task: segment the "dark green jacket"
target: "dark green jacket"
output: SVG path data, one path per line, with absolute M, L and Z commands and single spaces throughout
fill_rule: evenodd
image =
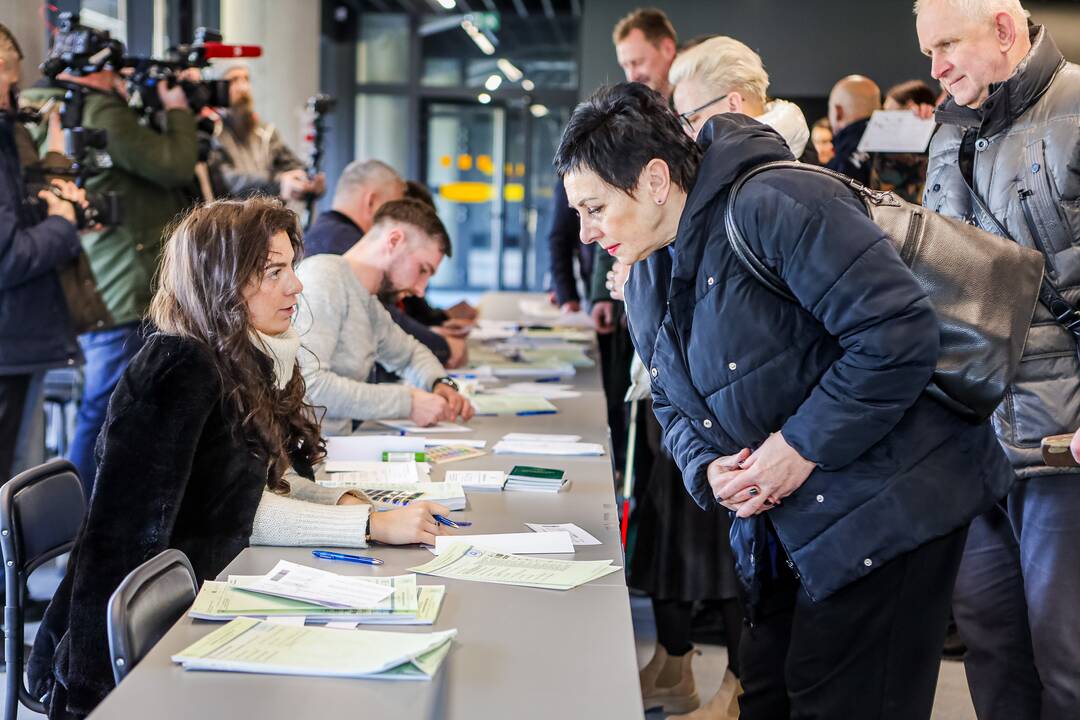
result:
M 96 233 L 83 234 L 82 240 L 103 298 L 117 324 L 140 321 L 147 310 L 152 294 L 151 284 L 155 274 L 163 242 L 162 233 L 175 216 L 193 203 L 191 189 L 198 152 L 194 117 L 188 110 L 167 111 L 164 132 L 157 132 L 141 123 L 138 115 L 117 95 L 90 91 L 86 99 L 83 121 L 87 129 L 105 129 L 108 135 L 106 149 L 91 152 L 89 164 L 106 169 L 87 182 L 87 189 L 94 192 L 117 192 L 121 198 L 123 219 L 121 225 Z M 32 88 L 22 92 L 22 97 L 35 105 L 51 96 L 62 97 L 63 90 L 51 88 Z

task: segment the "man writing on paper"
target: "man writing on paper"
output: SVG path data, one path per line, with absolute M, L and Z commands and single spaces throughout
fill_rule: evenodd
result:
M 356 421 L 407 417 L 423 427 L 445 420 L 470 419 L 474 411 L 432 353 L 395 323 L 382 303 L 407 294 L 422 295 L 443 257 L 452 251 L 447 231 L 433 209 L 418 201 L 406 199 L 385 203 L 376 214 L 371 229 L 342 256 L 323 254 L 304 260 L 297 271 L 306 288 L 296 324 L 307 350 L 299 355 L 311 404 L 327 408 L 322 427 L 325 435 L 350 434 Z M 366 383 L 375 362 L 402 375 L 415 387 Z

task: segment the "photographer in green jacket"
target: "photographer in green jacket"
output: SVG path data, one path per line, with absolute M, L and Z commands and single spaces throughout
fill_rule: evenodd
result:
M 160 130 L 149 127 L 138 112 L 127 105 L 124 80 L 117 70 L 107 67 L 101 71 L 77 76 L 66 73 L 57 74 L 57 84 L 75 85 L 85 96 L 82 127 L 107 132 L 105 148 L 89 150 L 87 161 L 92 177 L 85 183 L 88 190 L 101 193 L 114 192 L 120 196 L 122 222 L 98 232 L 81 237 L 100 291 L 116 324 L 78 337 L 86 359 L 84 388 L 70 454 L 89 496 L 95 473 L 93 450 L 112 392 L 127 365 L 143 344 L 141 323 L 152 295 L 152 283 L 162 250 L 163 231 L 175 216 L 191 204 L 194 170 L 197 159 L 196 123 L 182 88 L 159 83 L 157 89 L 164 111 Z M 44 87 L 25 90 L 23 96 L 32 103 L 44 103 L 51 97 L 62 100 L 64 87 Z

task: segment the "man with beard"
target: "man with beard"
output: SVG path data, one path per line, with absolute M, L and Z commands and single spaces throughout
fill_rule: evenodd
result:
M 451 254 L 449 235 L 433 209 L 418 200 L 404 199 L 385 203 L 376 214 L 368 232 L 342 255 L 323 254 L 303 260 L 297 272 L 304 285 L 304 302 L 300 303 L 296 326 L 305 347 L 298 360 L 306 380 L 309 403 L 327 408 L 322 423 L 323 435 L 350 434 L 359 421 L 407 417 L 424 427 L 443 420 L 470 419 L 475 412 L 433 354 L 394 322 L 384 305 L 406 295 L 422 295 L 443 257 Z M 403 376 L 410 385 L 370 384 L 367 380 L 375 363 Z
M 287 146 L 274 126 L 263 122 L 255 111 L 248 65 L 240 63 L 228 67 L 222 78 L 229 82 L 229 110 L 223 113 L 214 133 L 214 153 L 212 159 L 217 195 L 240 197 L 261 194 L 278 196 L 287 201 L 302 201 L 310 194 L 321 195 L 325 190 L 325 177 L 321 174 L 309 179 L 302 162 Z

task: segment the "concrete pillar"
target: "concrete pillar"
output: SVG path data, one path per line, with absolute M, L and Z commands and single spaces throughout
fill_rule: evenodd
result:
M 263 120 L 275 125 L 290 148 L 299 154 L 302 150 L 302 131 L 301 112 L 308 97 L 317 93 L 319 88 L 319 49 L 320 15 L 318 3 L 292 0 L 221 0 L 220 12 L 222 33 L 227 44 L 257 44 L 263 46 L 263 57 L 250 61 L 255 108 Z

